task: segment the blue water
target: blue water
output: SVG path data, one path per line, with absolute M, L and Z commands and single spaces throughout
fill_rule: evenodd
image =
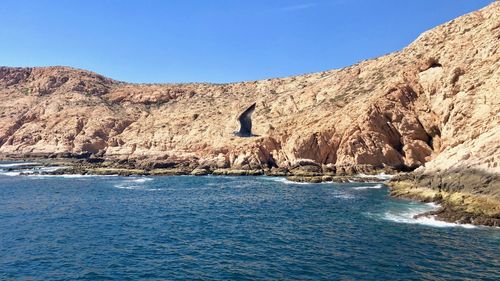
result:
M 187 279 L 210 280 L 385 280 L 500 280 L 500 229 L 481 227 L 464 227 L 428 220 L 413 220 L 411 214 L 433 207 L 390 198 L 386 188 L 376 184 L 294 184 L 279 178 L 261 177 L 115 177 L 64 177 L 16 176 L 11 173 L 0 174 L 0 280 L 31 280 L 183 280 Z

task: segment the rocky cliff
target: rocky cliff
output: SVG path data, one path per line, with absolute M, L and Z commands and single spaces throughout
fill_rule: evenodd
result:
M 0 67 L 0 153 L 5 157 L 25 157 L 29 156 L 66 157 L 81 155 L 121 160 L 126 159 L 166 166 L 180 163 L 221 168 L 254 169 L 277 167 L 292 167 L 298 163 L 308 163 L 335 173 L 346 172 L 361 172 L 387 167 L 399 170 L 412 170 L 416 168 L 423 172 L 438 172 L 461 169 L 472 169 L 491 174 L 499 174 L 500 106 L 500 2 L 495 2 L 487 7 L 444 24 L 424 33 L 403 50 L 342 69 L 293 77 L 227 84 L 132 84 L 116 81 L 91 72 L 64 67 L 16 68 Z M 257 105 L 253 117 L 254 137 L 243 138 L 233 135 L 239 128 L 237 116 L 255 101 Z

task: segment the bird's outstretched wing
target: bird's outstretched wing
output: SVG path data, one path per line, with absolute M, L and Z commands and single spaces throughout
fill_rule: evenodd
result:
M 240 123 L 240 131 L 237 133 L 241 136 L 252 136 L 252 125 L 251 116 L 255 109 L 256 105 L 256 103 L 254 103 L 249 107 L 240 115 L 238 119 Z

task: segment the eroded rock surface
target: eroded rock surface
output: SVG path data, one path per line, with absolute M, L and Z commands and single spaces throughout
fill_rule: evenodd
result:
M 388 167 L 400 170 L 410 170 L 419 167 L 421 172 L 444 171 L 448 169 L 472 169 L 499 174 L 500 106 L 500 3 L 496 2 L 481 10 L 464 16 L 426 32 L 405 49 L 376 59 L 364 61 L 347 68 L 287 78 L 229 84 L 131 84 L 112 80 L 91 72 L 64 67 L 22 68 L 0 67 L 0 153 L 4 156 L 101 157 L 123 161 L 134 160 L 158 167 L 186 163 L 201 174 L 207 169 L 268 169 L 272 167 L 294 167 L 299 163 L 314 162 L 303 169 L 308 171 L 325 170 L 341 173 L 365 172 L 371 169 Z M 239 138 L 232 133 L 240 127 L 236 116 L 255 101 L 257 105 L 252 117 L 255 137 Z

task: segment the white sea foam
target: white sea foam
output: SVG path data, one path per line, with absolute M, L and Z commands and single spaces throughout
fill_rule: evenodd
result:
M 16 163 L 0 164 L 0 168 L 9 168 L 23 166 L 28 166 L 37 165 L 40 163 L 32 162 L 18 162 Z
M 48 172 L 52 172 L 68 167 L 56 166 L 52 167 L 35 167 L 28 169 L 20 169 L 19 171 L 25 174 L 31 174 Z
M 104 177 L 117 177 L 117 175 L 92 175 L 72 174 L 52 175 L 31 174 L 33 175 L 26 175 L 30 178 L 38 179 L 49 178 L 70 178 L 74 179 L 81 178 L 85 178 Z
M 376 189 L 380 189 L 384 186 L 381 184 L 375 184 L 377 185 L 361 186 L 355 187 L 352 189 L 359 190 Z
M 66 175 L 46 175 L 49 176 L 57 177 L 68 178 L 83 178 L 100 177 L 106 177 L 110 175 L 105 176 L 95 175 L 91 175 L 73 174 L 68 174 Z
M 139 186 L 123 184 L 117 184 L 113 186 L 119 189 L 130 189 L 128 190 L 137 189 L 142 189 L 143 187 L 144 186 Z
M 30 162 L 28 163 L 22 163 L 4 164 L 0 165 L 4 169 L 8 168 L 12 168 L 21 167 L 18 169 L 16 169 L 9 171 L 4 170 L 0 169 L 0 175 L 13 176 L 19 176 L 22 174 L 28 176 L 45 176 L 38 173 L 42 173 L 53 172 L 61 169 L 68 168 L 64 166 L 53 166 L 49 167 L 39 166 L 34 166 L 32 165 L 37 165 L 39 163 Z M 24 165 L 28 165 L 28 167 L 24 167 Z
M 38 168 L 38 171 L 43 172 L 53 172 L 59 170 L 69 168 L 65 166 L 52 166 L 50 167 L 44 167 Z
M 290 185 L 302 185 L 319 184 L 323 184 L 332 183 L 330 182 L 313 183 L 307 182 L 297 182 L 289 180 L 283 177 L 279 177 L 267 176 L 262 178 L 268 180 L 282 183 Z
M 148 188 L 146 184 L 145 183 L 153 180 L 153 178 L 144 177 L 140 177 L 138 178 L 130 178 L 123 181 L 119 183 L 114 185 L 114 187 L 119 189 L 136 190 L 155 191 L 161 189 L 153 188 Z
M 147 181 L 151 181 L 154 179 L 152 178 L 143 177 L 141 178 L 136 178 L 129 180 L 131 182 L 140 183 L 149 182 Z
M 357 174 L 356 177 L 365 178 L 374 178 L 382 180 L 388 180 L 395 176 L 393 175 L 386 174 L 384 173 L 380 173 L 382 174 L 373 175 L 361 174 Z
M 445 222 L 445 221 L 436 220 L 434 216 L 430 216 L 428 217 L 420 217 L 416 219 L 417 222 L 426 225 L 438 227 L 456 227 L 471 228 L 475 228 L 477 227 L 471 224 L 462 224 Z
M 12 172 L 0 172 L 0 175 L 9 176 L 19 176 L 20 174 L 20 172 L 14 172 L 10 171 Z
M 438 204 L 433 202 L 427 202 L 429 203 L 425 203 L 425 205 L 435 210 L 435 209 L 439 209 L 437 208 L 442 207 Z
M 398 213 L 391 211 L 386 212 L 383 217 L 384 219 L 398 223 L 417 224 L 425 225 L 435 227 L 452 227 L 473 228 L 478 227 L 470 224 L 463 224 L 453 223 L 437 220 L 433 215 L 427 216 L 423 216 L 415 218 L 416 215 L 424 213 L 439 208 L 440 206 L 434 203 L 427 203 L 427 204 L 411 208 L 405 211 Z
M 394 214 L 387 212 L 384 217 L 385 219 L 396 222 L 400 223 L 419 224 L 436 227 L 455 227 L 472 228 L 476 228 L 476 226 L 469 224 L 462 224 L 445 222 L 445 221 L 436 220 L 434 216 L 424 216 L 416 218 L 412 217 L 418 214 L 412 213 L 411 215 L 410 213 Z
M 119 189 L 134 190 L 154 191 L 162 190 L 161 189 L 155 188 L 147 188 L 146 186 L 140 185 L 128 185 L 128 183 L 124 183 L 120 184 L 115 184 L 114 187 Z
M 345 199 L 353 199 L 357 197 L 351 194 L 341 193 L 343 194 L 339 194 L 333 196 L 336 198 Z

